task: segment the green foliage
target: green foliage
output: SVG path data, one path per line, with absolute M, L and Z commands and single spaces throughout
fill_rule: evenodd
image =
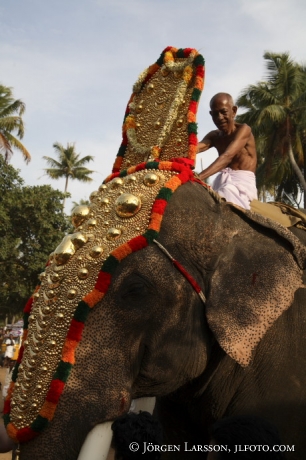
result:
M 53 146 L 58 156 L 58 161 L 50 157 L 46 156 L 43 157 L 52 168 L 45 169 L 46 173 L 53 179 L 58 179 L 64 176 L 67 180 L 65 190 L 66 193 L 67 189 L 68 178 L 75 179 L 85 182 L 89 182 L 93 180 L 88 176 L 95 171 L 87 169 L 84 165 L 89 162 L 93 160 L 92 156 L 88 155 L 80 159 L 80 154 L 75 153 L 75 145 L 68 143 L 66 149 L 59 143 L 55 143 Z
M 306 138 L 305 134 L 306 122 L 306 68 L 290 59 L 288 53 L 278 54 L 267 52 L 263 55 L 266 61 L 267 73 L 266 80 L 247 87 L 241 94 L 237 101 L 237 105 L 245 109 L 245 113 L 237 117 L 237 121 L 241 123 L 247 123 L 252 129 L 256 142 L 258 156 L 257 185 L 260 190 L 264 189 L 275 195 L 277 199 L 287 201 L 286 197 L 290 196 L 295 202 L 299 192 L 305 185 L 301 169 L 304 169 L 304 157 L 306 153 Z M 293 156 L 289 157 L 292 150 Z
M 25 104 L 20 100 L 14 100 L 11 88 L 4 86 L 0 84 L 0 151 L 7 162 L 13 152 L 12 147 L 18 149 L 23 155 L 26 162 L 28 163 L 31 158 L 30 154 L 20 141 L 23 137 L 24 133 L 24 127 L 22 117 L 25 110 Z M 16 137 L 11 133 L 17 130 Z
M 84 182 L 89 182 L 93 180 L 89 175 L 95 171 L 87 169 L 84 165 L 89 162 L 93 160 L 92 156 L 88 155 L 80 159 L 80 154 L 75 153 L 75 145 L 68 143 L 65 149 L 62 144 L 58 143 L 54 143 L 53 146 L 58 156 L 58 161 L 50 157 L 46 156 L 43 157 L 51 167 L 44 170 L 50 177 L 54 179 L 58 179 L 64 177 L 66 178 L 65 187 L 65 194 L 67 191 L 69 178 L 78 180 Z M 65 203 L 65 198 L 62 206 L 64 207 Z
M 24 305 L 38 283 L 38 275 L 44 268 L 49 256 L 67 232 L 69 225 L 64 216 L 62 210 L 63 193 L 53 189 L 49 186 L 43 186 L 25 187 L 17 171 L 5 162 L 2 156 L 0 156 L 0 191 L 1 195 L 0 210 L 0 236 L 1 240 L 0 251 L 0 292 L 1 306 L 0 313 L 2 317 L 9 313 L 9 319 L 13 314 L 21 313 Z

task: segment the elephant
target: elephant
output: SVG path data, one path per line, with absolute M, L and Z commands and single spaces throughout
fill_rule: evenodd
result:
M 85 324 L 82 339 L 77 348 L 75 363 L 60 399 L 53 420 L 38 437 L 21 445 L 21 460 L 76 460 L 88 432 L 99 423 L 112 420 L 129 410 L 131 399 L 150 396 L 158 398 L 155 411 L 163 426 L 166 445 L 181 445 L 180 451 L 166 451 L 163 458 L 183 459 L 205 458 L 205 453 L 184 450 L 183 445 L 204 445 L 209 442 L 210 429 L 215 420 L 236 414 L 254 414 L 270 420 L 279 430 L 283 444 L 295 447 L 287 456 L 291 459 L 302 459 L 306 450 L 304 431 L 306 424 L 306 317 L 304 285 L 306 256 L 304 231 L 300 229 L 289 230 L 268 218 L 223 201 L 197 181 L 188 181 L 173 194 L 165 211 L 158 240 L 173 258 L 184 268 L 186 277 L 176 267 L 171 259 L 154 243 L 126 257 L 117 267 L 106 295 L 90 312 Z M 205 304 L 194 287 L 196 283 L 205 295 Z

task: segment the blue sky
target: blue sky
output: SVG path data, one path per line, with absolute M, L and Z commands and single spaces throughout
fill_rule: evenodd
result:
M 121 125 L 126 105 L 134 82 L 142 70 L 155 61 L 166 46 L 197 48 L 206 60 L 206 81 L 198 112 L 199 139 L 214 127 L 208 113 L 209 99 L 219 91 L 230 92 L 235 99 L 243 88 L 264 78 L 265 72 L 263 56 L 264 51 L 282 52 L 289 51 L 292 57 L 300 63 L 305 62 L 306 25 L 306 0 L 175 0 L 53 0 L 49 2 L 40 0 L 13 0 L 0 2 L 0 83 L 13 88 L 14 97 L 22 100 L 26 103 L 24 144 L 33 156 L 28 166 L 16 150 L 10 163 L 20 170 L 26 185 L 42 185 L 47 183 L 63 191 L 64 179 L 55 181 L 48 178 L 42 170 L 47 166 L 42 157 L 46 155 L 55 157 L 52 146 L 54 142 L 75 142 L 77 152 L 96 157 L 87 167 L 96 171 L 90 184 L 71 181 L 69 187 L 73 199 L 67 202 L 66 212 L 70 213 L 72 201 L 87 198 L 110 172 L 121 140 Z M 201 154 L 203 168 L 216 158 L 216 151 Z M 201 168 L 200 157 L 196 169 Z

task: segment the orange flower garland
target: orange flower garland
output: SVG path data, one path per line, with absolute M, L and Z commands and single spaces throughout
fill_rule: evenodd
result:
M 136 130 L 135 119 L 128 105 L 122 131 L 122 142 L 113 167 L 113 173 L 103 182 L 107 183 L 116 177 L 122 177 L 144 169 L 166 171 L 173 171 L 173 175 L 160 190 L 153 204 L 149 223 L 145 233 L 134 238 L 113 250 L 103 264 L 101 270 L 98 275 L 94 289 L 83 298 L 78 304 L 71 322 L 62 351 L 61 360 L 54 374 L 44 403 L 40 410 L 38 415 L 31 425 L 18 430 L 10 420 L 10 408 L 12 395 L 23 353 L 23 343 L 20 349 L 18 360 L 13 372 L 12 380 L 4 406 L 4 420 L 10 437 L 16 442 L 25 442 L 37 436 L 48 424 L 53 418 L 57 405 L 75 361 L 75 351 L 81 339 L 86 320 L 89 313 L 103 298 L 107 292 L 111 282 L 112 276 L 120 262 L 130 254 L 146 247 L 157 239 L 161 226 L 164 213 L 169 200 L 179 186 L 189 181 L 195 181 L 191 168 L 193 167 L 197 149 L 197 134 L 196 115 L 198 107 L 198 103 L 204 83 L 204 58 L 195 50 L 190 48 L 186 49 L 178 49 L 168 46 L 163 52 L 157 62 L 145 70 L 133 87 L 134 91 L 130 99 L 129 104 L 133 102 L 134 97 L 163 65 L 169 68 L 179 67 L 180 63 L 175 62 L 175 58 L 186 58 L 187 62 L 182 63 L 181 70 L 183 70 L 183 83 L 187 85 L 194 74 L 195 65 L 195 80 L 187 113 L 188 131 L 188 157 L 161 161 L 144 162 L 121 171 L 123 160 L 128 143 L 128 131 Z M 26 305 L 24 312 L 24 342 L 27 336 L 28 319 L 31 311 L 33 300 L 33 296 Z M 155 158 L 159 158 L 162 152 L 162 145 L 154 145 L 151 152 Z M 164 127 L 165 137 L 168 129 L 170 125 Z
M 53 418 L 58 402 L 75 361 L 75 351 L 81 339 L 86 320 L 90 310 L 104 297 L 111 282 L 112 276 L 119 263 L 130 254 L 146 247 L 154 241 L 158 236 L 167 204 L 172 195 L 179 186 L 187 182 L 195 180 L 189 163 L 187 159 L 179 159 L 173 161 L 141 163 L 126 170 L 111 175 L 104 182 L 106 183 L 117 177 L 123 177 L 129 174 L 146 169 L 173 171 L 173 175 L 160 190 L 153 204 L 148 227 L 145 233 L 134 238 L 113 250 L 103 264 L 98 276 L 94 289 L 79 302 L 75 312 L 63 347 L 61 360 L 51 382 L 45 401 L 35 421 L 28 427 L 17 429 L 10 420 L 10 404 L 13 390 L 17 376 L 22 354 L 22 349 L 13 373 L 12 380 L 4 407 L 4 420 L 10 437 L 16 442 L 25 442 L 37 436 Z M 33 301 L 31 297 L 25 308 L 25 327 L 27 327 L 27 319 L 30 313 Z

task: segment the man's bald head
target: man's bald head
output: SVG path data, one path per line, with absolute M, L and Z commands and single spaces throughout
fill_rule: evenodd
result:
M 232 107 L 234 106 L 234 102 L 232 97 L 230 94 L 222 92 L 216 94 L 211 98 L 210 102 L 210 106 L 212 109 L 213 104 L 218 101 L 227 101 L 230 106 Z
M 213 96 L 210 102 L 210 114 L 212 117 L 214 123 L 220 131 L 228 134 L 233 131 L 234 127 L 234 121 L 237 111 L 237 106 L 235 106 L 232 96 L 228 93 L 220 92 Z

